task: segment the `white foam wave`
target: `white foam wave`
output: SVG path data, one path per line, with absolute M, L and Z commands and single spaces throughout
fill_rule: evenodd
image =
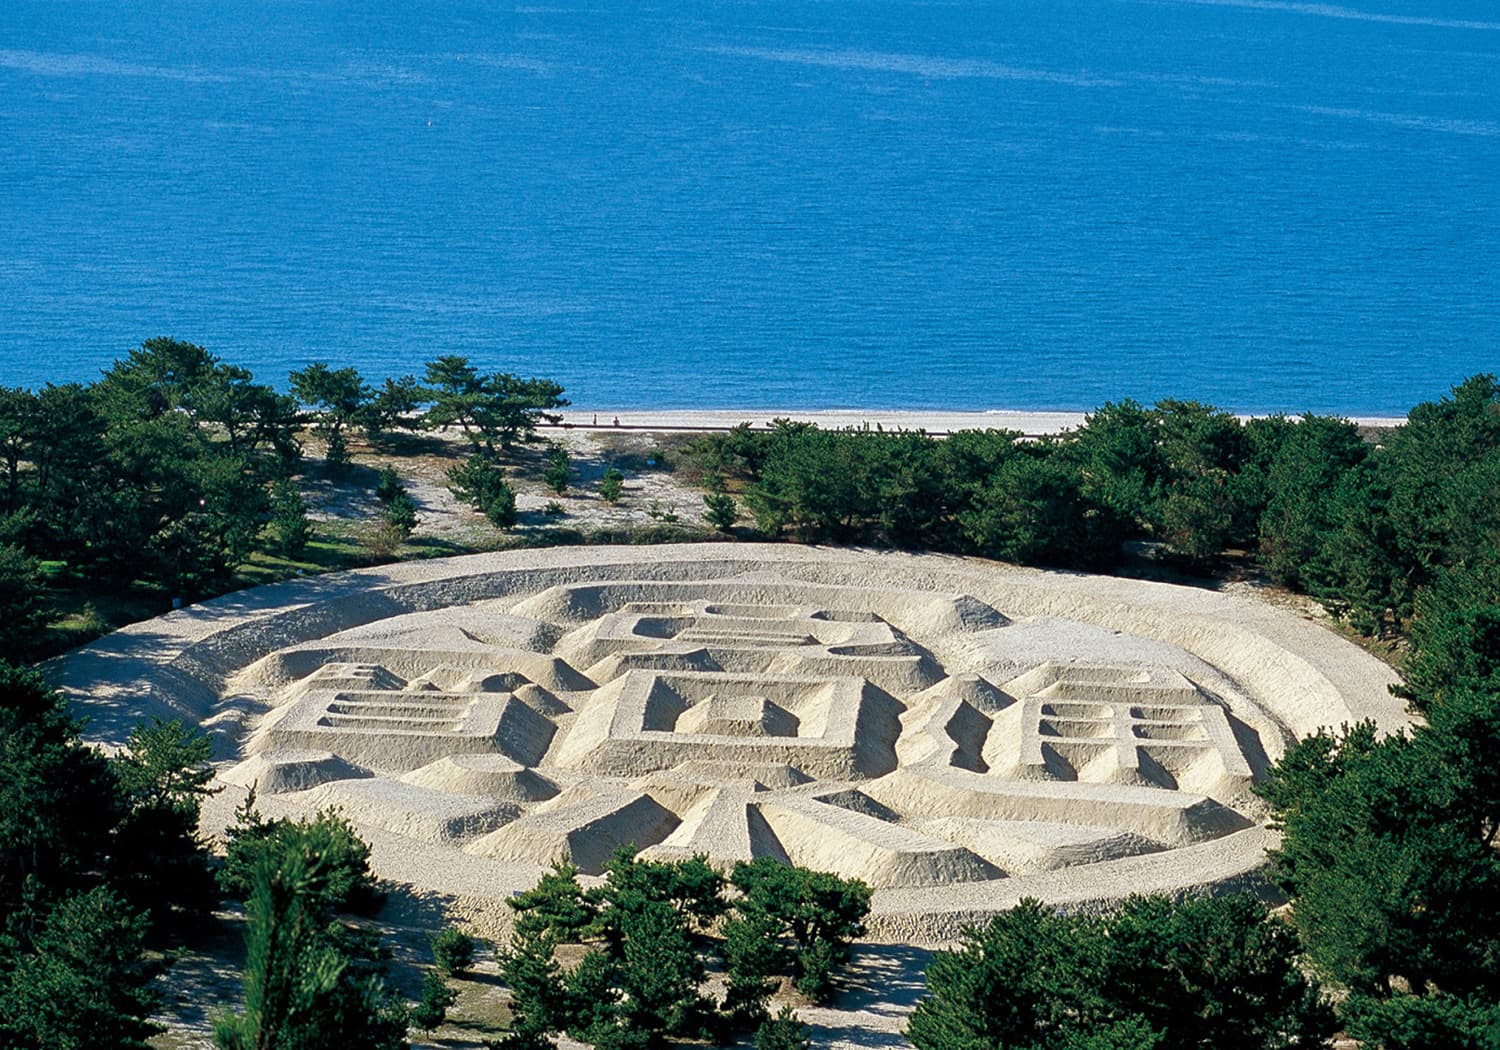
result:
M 1332 4 L 1295 2 L 1291 0 L 1175 0 L 1179 3 L 1206 6 L 1232 7 L 1283 12 L 1340 19 L 1422 27 L 1500 31 L 1500 22 L 1441 18 L 1421 15 L 1404 15 L 1373 12 Z
M 698 48 L 706 53 L 736 56 L 803 65 L 902 73 L 937 79 L 971 78 L 1044 82 L 1079 87 L 1099 87 L 1122 86 L 1122 81 L 1086 73 L 1074 73 L 1013 67 L 982 60 L 855 50 L 817 50 L 719 46 Z
M 526 71 L 540 75 L 550 75 L 555 71 L 552 64 L 523 54 L 513 53 L 481 53 L 471 54 L 465 53 L 462 60 L 475 62 L 488 67 Z
M 7 68 L 47 76 L 85 76 L 94 75 L 156 78 L 192 82 L 222 82 L 231 79 L 225 76 L 188 68 L 167 67 L 121 61 L 96 55 L 0 49 L 0 68 Z
M 1489 121 L 1481 121 L 1366 110 L 1349 108 L 1316 106 L 1294 106 L 1299 111 L 1320 115 L 1348 118 L 1400 127 L 1482 137 L 1500 137 L 1500 123 Z

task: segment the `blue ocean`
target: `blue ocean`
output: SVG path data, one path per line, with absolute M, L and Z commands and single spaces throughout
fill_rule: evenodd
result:
M 371 378 L 413 371 L 435 354 L 464 353 L 488 368 L 556 377 L 580 407 L 1080 409 L 1118 398 L 1194 397 L 1238 410 L 1396 414 L 1474 372 L 1500 369 L 1500 7 L 1485 0 L 725 0 L 537 0 L 534 7 L 456 0 L 6 0 L 0 7 L 0 384 L 86 380 L 144 338 L 166 334 L 200 343 L 275 383 L 313 358 L 358 366 Z

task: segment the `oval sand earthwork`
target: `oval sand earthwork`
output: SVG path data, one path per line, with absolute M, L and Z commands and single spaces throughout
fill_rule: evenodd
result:
M 244 591 L 131 627 L 56 662 L 57 680 L 89 718 L 90 737 L 118 746 L 136 721 L 155 714 L 200 723 L 216 737 L 224 783 L 256 788 L 268 813 L 340 807 L 371 840 L 379 873 L 441 894 L 494 899 L 529 885 L 559 855 L 593 874 L 620 845 L 663 859 L 703 853 L 722 865 L 764 855 L 865 880 L 876 889 L 870 928 L 876 938 L 932 944 L 1025 895 L 1072 905 L 1242 881 L 1256 872 L 1273 837 L 1251 783 L 1298 735 L 1368 717 L 1387 730 L 1404 724 L 1391 669 L 1320 626 L 1269 605 L 1209 591 L 1131 580 L 1020 569 L 972 559 L 775 545 L 707 544 L 668 547 L 562 548 L 402 564 Z

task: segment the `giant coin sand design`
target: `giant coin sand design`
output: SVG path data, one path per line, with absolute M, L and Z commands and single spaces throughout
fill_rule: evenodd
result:
M 402 565 L 249 591 L 138 625 L 67 657 L 59 673 L 104 742 L 116 742 L 145 714 L 192 718 L 215 731 L 226 758 L 222 780 L 256 790 L 281 812 L 339 807 L 374 838 L 378 869 L 447 892 L 503 894 L 530 884 L 549 861 L 563 855 L 591 874 L 621 845 L 661 859 L 705 854 L 718 864 L 765 856 L 863 879 L 876 889 L 872 931 L 891 940 L 935 941 L 1027 894 L 1073 904 L 1236 881 L 1256 871 L 1272 838 L 1250 785 L 1298 734 L 1364 717 L 1399 726 L 1387 668 L 1329 632 L 1269 606 L 1209 592 L 1127 580 L 1024 570 L 964 558 L 717 543 L 685 547 L 555 549 Z

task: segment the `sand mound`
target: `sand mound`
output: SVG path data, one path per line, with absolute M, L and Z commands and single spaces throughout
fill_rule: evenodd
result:
M 747 793 L 742 790 L 721 787 L 707 789 L 695 804 L 685 812 L 679 825 L 666 839 L 642 852 L 643 858 L 651 860 L 679 860 L 701 855 L 712 856 L 717 863 L 724 865 L 766 857 L 789 863 L 788 857 L 776 836 Z
M 406 837 L 432 843 L 458 844 L 485 834 L 514 820 L 520 813 L 519 805 L 482 798 L 462 796 L 388 779 L 336 781 L 308 792 L 308 804 L 317 809 L 333 807 L 358 824 L 382 828 Z
M 810 799 L 785 796 L 777 802 L 758 802 L 759 810 L 792 863 L 819 870 L 836 870 L 860 879 L 875 888 L 934 885 L 1000 878 L 1000 871 L 964 847 L 857 812 Z
M 557 785 L 534 770 L 498 754 L 449 755 L 402 776 L 400 781 L 412 785 L 461 795 L 480 796 L 496 800 L 520 803 L 534 803 L 555 797 L 559 791 Z
M 621 846 L 640 848 L 653 845 L 666 837 L 679 823 L 675 815 L 648 796 L 640 793 L 610 793 L 534 812 L 470 844 L 467 851 L 496 860 L 513 863 L 536 863 L 540 859 L 566 858 L 587 874 L 602 874 L 604 862 Z
M 329 751 L 303 750 L 271 750 L 254 754 L 219 774 L 219 779 L 229 784 L 255 789 L 261 795 L 281 794 L 307 790 L 331 781 L 359 778 L 372 775 L 368 771 L 353 765 Z
M 998 821 L 953 817 L 943 817 L 920 822 L 917 826 L 925 832 L 963 845 L 1010 874 L 1055 870 L 1064 867 L 1094 863 L 1158 851 L 1163 846 L 1141 836 L 1109 827 L 1036 821 Z
M 1176 889 L 1248 877 L 1271 839 L 1251 784 L 1299 733 L 1372 716 L 1388 729 L 1402 724 L 1388 671 L 1363 653 L 1293 616 L 1230 596 L 1142 582 L 1019 570 L 959 558 L 753 545 L 529 551 L 400 565 L 246 592 L 124 631 L 58 665 L 59 682 L 109 734 L 140 712 L 165 711 L 202 721 L 237 761 L 222 776 L 275 796 L 278 814 L 337 804 L 371 834 L 381 871 L 436 887 L 488 886 L 497 897 L 525 886 L 557 855 L 596 873 L 614 849 L 629 845 L 661 857 L 705 854 L 718 865 L 765 855 L 865 879 L 878 887 L 871 924 L 890 935 L 921 938 L 950 933 L 1021 895 L 1097 903 L 1137 888 Z

